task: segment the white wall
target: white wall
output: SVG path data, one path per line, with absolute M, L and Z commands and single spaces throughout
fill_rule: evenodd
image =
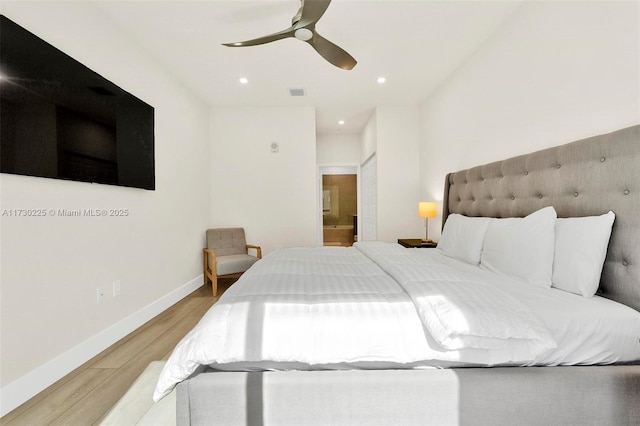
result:
M 398 238 L 418 238 L 424 236 L 424 220 L 419 218 L 417 213 L 420 191 L 420 157 L 419 153 L 420 141 L 420 111 L 418 107 L 378 107 L 375 114 L 376 131 L 377 191 L 377 229 L 376 236 L 379 241 L 396 242 Z
M 239 226 L 245 228 L 248 243 L 260 245 L 265 253 L 278 248 L 297 246 L 316 246 L 317 205 L 315 111 L 312 107 L 289 108 L 285 107 L 234 107 L 212 109 L 210 114 L 211 132 L 211 206 L 210 227 L 222 227 Z M 279 143 L 279 153 L 271 153 L 270 146 L 273 141 Z
M 361 140 L 360 135 L 352 134 L 318 134 L 316 144 L 316 160 L 317 164 L 360 164 L 361 150 Z
M 128 209 L 128 217 L 1 217 L 1 318 L 2 354 L 1 361 L 2 415 L 134 329 L 201 284 L 201 248 L 210 215 L 210 192 L 208 126 L 208 109 L 187 92 L 127 37 L 105 19 L 91 4 L 79 2 L 33 3 L 3 1 L 2 13 L 110 80 L 155 107 L 155 137 L 156 191 L 1 174 L 1 209 L 46 209 L 109 208 Z M 99 306 L 96 301 L 96 287 L 105 287 L 107 299 Z M 113 280 L 121 280 L 122 297 L 112 297 Z
M 369 157 L 362 165 L 361 170 L 361 211 L 359 221 L 361 232 L 358 233 L 359 241 L 375 241 L 377 238 L 377 210 L 378 206 L 377 201 L 377 160 L 375 154 Z
M 517 10 L 509 21 L 492 37 L 442 86 L 427 101 L 422 108 L 421 175 L 421 196 L 426 199 L 442 199 L 445 173 L 518 155 L 637 124 L 640 120 L 640 15 L 638 2 L 601 1 L 597 2 L 526 2 Z M 430 220 L 430 235 L 439 235 L 439 220 Z
M 361 152 L 360 163 L 364 164 L 368 158 L 372 156 L 376 152 L 377 148 L 377 112 L 378 111 L 374 110 L 365 126 L 361 135 Z

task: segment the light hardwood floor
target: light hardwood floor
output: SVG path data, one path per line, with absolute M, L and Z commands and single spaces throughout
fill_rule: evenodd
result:
M 179 340 L 198 322 L 210 306 L 214 304 L 235 279 L 218 279 L 218 297 L 212 298 L 210 285 L 203 286 L 164 312 L 148 322 L 127 336 L 0 419 L 0 425 L 26 425 L 30 426 L 51 425 L 72 425 L 85 426 L 99 423 L 145 369 L 151 361 L 166 360 Z

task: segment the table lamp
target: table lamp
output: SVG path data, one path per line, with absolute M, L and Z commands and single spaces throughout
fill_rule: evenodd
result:
M 425 228 L 426 230 L 425 235 L 425 239 L 421 240 L 425 243 L 429 243 L 434 244 L 436 243 L 428 238 L 428 217 L 436 217 L 437 213 L 437 202 L 419 202 L 418 213 L 420 217 L 425 217 Z

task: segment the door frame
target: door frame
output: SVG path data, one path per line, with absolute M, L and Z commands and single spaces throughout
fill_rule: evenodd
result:
M 324 175 L 349 174 L 356 174 L 357 208 L 356 213 L 358 217 L 357 230 L 355 230 L 360 237 L 361 233 L 361 222 L 360 218 L 361 206 L 361 168 L 359 163 L 341 163 L 339 164 L 319 164 L 317 167 L 317 195 L 316 200 L 317 222 L 317 246 L 323 246 L 323 211 L 322 207 L 323 203 L 323 191 L 322 184 Z

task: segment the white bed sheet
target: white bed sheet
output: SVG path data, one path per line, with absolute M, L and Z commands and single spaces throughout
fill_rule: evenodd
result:
M 558 290 L 533 287 L 443 256 L 437 249 L 422 250 L 406 249 L 394 244 L 368 243 L 352 248 L 326 247 L 282 250 L 271 253 L 255 265 L 221 297 L 195 328 L 179 343 L 165 366 L 155 390 L 154 399 L 159 400 L 178 383 L 208 365 L 221 370 L 289 369 L 401 368 L 451 367 L 465 365 L 545 365 L 610 363 L 640 359 L 640 312 L 598 297 L 588 299 Z M 426 330 L 412 299 L 401 285 L 451 278 L 455 270 L 475 274 L 521 300 L 548 326 L 559 347 L 541 354 L 534 359 L 515 362 L 511 350 L 469 348 L 450 350 L 443 348 Z

